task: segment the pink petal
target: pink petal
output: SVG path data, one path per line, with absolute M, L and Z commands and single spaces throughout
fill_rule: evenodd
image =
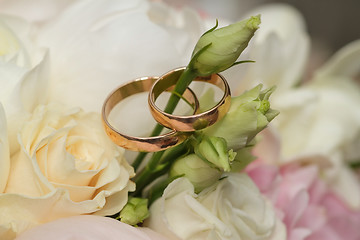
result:
M 278 175 L 278 169 L 276 166 L 264 165 L 260 165 L 262 166 L 258 166 L 251 169 L 251 168 L 247 170 L 248 175 L 249 175 L 258 187 L 259 188 L 261 192 L 266 192 L 270 187 L 275 180 Z
M 289 205 L 286 206 L 284 223 L 285 223 L 289 232 L 296 226 L 298 221 L 303 214 L 308 205 L 309 200 L 309 196 L 307 192 L 303 190 L 302 190 L 293 198 Z

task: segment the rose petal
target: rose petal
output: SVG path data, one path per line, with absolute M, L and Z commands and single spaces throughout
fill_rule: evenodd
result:
M 8 139 L 7 130 L 7 126 L 4 109 L 3 108 L 1 102 L 0 104 L 0 194 L 4 192 L 7 182 L 10 170 L 10 156 Z
M 295 8 L 286 4 L 277 3 L 261 6 L 252 10 L 246 15 L 254 15 L 261 14 L 262 23 L 259 31 L 255 35 L 242 58 L 256 61 L 256 64 L 243 64 L 226 72 L 224 76 L 230 76 L 229 79 L 233 79 L 237 81 L 230 82 L 231 87 L 239 93 L 259 83 L 263 83 L 266 87 L 277 86 L 277 91 L 273 92 L 275 97 L 280 92 L 294 86 L 303 77 L 303 72 L 307 63 L 310 47 L 310 43 L 309 38 L 306 32 L 305 21 L 300 12 Z M 239 75 L 241 80 L 239 85 Z
M 67 104 L 80 106 L 86 110 L 100 111 L 102 102 L 98 99 L 105 99 L 106 95 L 120 84 L 141 76 L 160 75 L 171 69 L 185 64 L 183 53 L 178 50 L 173 42 L 179 40 L 173 37 L 171 28 L 176 31 L 177 26 L 164 27 L 153 21 L 148 14 L 150 3 L 142 0 L 133 1 L 117 1 L 107 0 L 105 1 L 77 1 L 55 20 L 44 25 L 38 39 L 41 44 L 50 47 L 53 67 L 51 100 Z M 193 17 L 192 26 L 200 25 Z M 196 44 L 189 44 L 185 45 L 190 48 Z M 81 97 L 79 97 L 79 89 L 81 89 Z M 62 36 L 67 36 L 65 42 Z M 199 30 L 197 37 L 202 34 Z M 132 24 L 124 24 L 126 21 Z
M 50 19 L 55 16 L 65 8 L 73 0 L 64 0 L 52 1 L 50 2 L 46 0 L 35 0 L 30 2 L 26 0 L 19 0 L 15 1 L 7 0 L 0 1 L 0 6 L 1 12 L 11 15 L 16 15 L 22 17 L 28 21 L 35 22 L 42 22 Z
M 318 77 L 337 76 L 347 77 L 351 78 L 352 77 L 356 77 L 356 75 L 360 73 L 360 39 L 350 43 L 342 48 L 333 55 L 331 59 L 327 61 L 325 65 L 320 68 L 317 73 Z
M 6 189 L 5 190 L 6 193 L 16 193 L 26 195 L 30 197 L 39 197 L 49 193 L 54 189 L 53 187 L 43 175 L 40 170 L 36 162 L 36 158 L 30 157 L 23 147 L 20 152 L 15 155 L 11 157 L 10 173 Z
M 16 240 L 46 240 L 50 239 L 59 240 L 70 240 L 74 239 L 91 240 L 98 240 L 102 239 L 113 240 L 166 240 L 162 236 L 148 229 L 136 228 L 111 218 L 102 217 L 87 215 L 83 216 L 78 216 L 61 219 L 36 227 L 25 232 L 16 238 Z
M 354 172 L 346 166 L 342 166 L 339 170 L 338 168 L 338 174 L 331 186 L 333 190 L 337 193 L 340 198 L 348 204 L 351 208 L 360 210 L 360 184 L 359 180 Z

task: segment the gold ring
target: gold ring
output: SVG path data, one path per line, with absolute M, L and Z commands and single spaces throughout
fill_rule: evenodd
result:
M 213 74 L 209 76 L 195 78 L 194 81 L 200 81 L 213 84 L 221 89 L 224 93 L 222 99 L 213 107 L 207 111 L 189 116 L 178 116 L 167 113 L 157 107 L 155 102 L 159 95 L 164 91 L 165 87 L 169 82 L 175 85 L 185 68 L 183 67 L 169 72 L 160 77 L 154 84 L 150 91 L 148 99 L 151 114 L 152 114 L 155 120 L 165 127 L 182 132 L 188 132 L 202 129 L 210 126 L 222 118 L 229 111 L 231 100 L 231 95 L 230 88 L 224 77 L 219 74 Z
M 163 135 L 151 137 L 135 137 L 126 135 L 121 133 L 112 126 L 108 121 L 108 117 L 113 108 L 122 100 L 132 95 L 143 92 L 148 92 L 159 77 L 144 77 L 132 81 L 119 87 L 108 96 L 105 101 L 102 108 L 102 118 L 106 133 L 110 137 L 113 142 L 122 147 L 129 150 L 143 152 L 155 152 L 164 150 L 182 143 L 189 135 L 189 133 L 178 132 L 174 130 Z M 199 102 L 192 90 L 189 87 L 182 96 L 194 105 L 194 114 L 199 107 Z M 168 84 L 164 83 L 165 90 L 171 90 L 174 86 L 170 83 Z

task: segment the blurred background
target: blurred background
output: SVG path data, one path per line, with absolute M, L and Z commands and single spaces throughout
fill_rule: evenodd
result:
M 222 17 L 234 21 L 239 20 L 240 17 L 248 11 L 262 4 L 277 3 L 286 3 L 293 6 L 298 9 L 305 19 L 312 42 L 312 48 L 316 50 L 316 63 L 320 64 L 337 50 L 348 43 L 360 38 L 360 0 L 275 0 L 188 0 L 164 0 L 167 2 L 180 7 L 186 5 L 190 5 L 196 9 L 214 17 Z

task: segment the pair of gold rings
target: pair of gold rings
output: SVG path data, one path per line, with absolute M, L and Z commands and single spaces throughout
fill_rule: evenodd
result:
M 194 106 L 194 110 L 193 115 L 187 116 L 180 116 L 166 113 L 154 104 L 157 98 L 165 91 L 169 91 L 173 90 L 180 76 L 185 68 L 178 68 L 167 73 L 160 77 L 145 77 L 136 79 L 117 88 L 106 98 L 102 108 L 102 117 L 106 133 L 110 137 L 113 142 L 122 147 L 129 150 L 143 152 L 153 152 L 162 151 L 181 143 L 191 135 L 191 132 L 205 128 L 212 125 L 219 120 L 226 114 L 230 107 L 231 95 L 230 89 L 228 84 L 224 77 L 218 74 L 213 74 L 206 77 L 198 77 L 193 81 L 199 81 L 212 84 L 220 88 L 224 93 L 220 101 L 210 109 L 204 112 L 199 113 L 199 102 L 194 92 L 188 87 L 182 96 Z M 171 131 L 162 135 L 151 137 L 137 137 L 131 136 L 121 133 L 109 123 L 108 118 L 111 111 L 120 101 L 132 95 L 144 92 L 149 92 L 148 99 L 148 104 L 152 115 L 157 122 L 165 127 L 171 129 Z

